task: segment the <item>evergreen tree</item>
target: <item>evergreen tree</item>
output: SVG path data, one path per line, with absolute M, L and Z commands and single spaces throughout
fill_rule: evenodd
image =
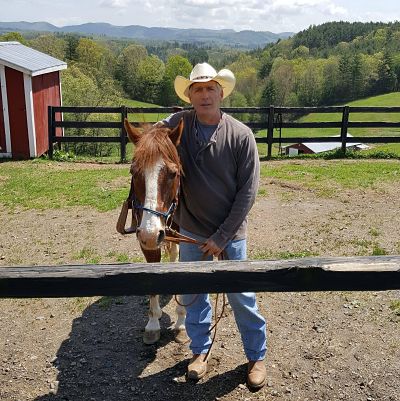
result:
M 386 93 L 394 90 L 396 83 L 396 75 L 393 69 L 393 63 L 391 55 L 385 51 L 383 55 L 382 59 L 378 67 L 378 79 L 376 83 L 376 93 Z
M 277 91 L 276 86 L 273 80 L 272 79 L 268 79 L 264 88 L 261 95 L 260 102 L 260 106 L 265 107 L 276 104 L 277 98 Z

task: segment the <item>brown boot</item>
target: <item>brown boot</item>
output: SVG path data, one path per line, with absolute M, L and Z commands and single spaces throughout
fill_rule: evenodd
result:
M 247 380 L 248 387 L 252 390 L 258 390 L 262 388 L 265 384 L 266 380 L 266 369 L 264 360 L 257 361 L 249 361 L 248 365 Z
M 207 362 L 208 362 L 205 358 L 206 354 L 194 354 L 189 363 L 187 371 L 187 375 L 188 379 L 195 380 L 199 380 L 203 377 L 204 377 L 207 372 Z

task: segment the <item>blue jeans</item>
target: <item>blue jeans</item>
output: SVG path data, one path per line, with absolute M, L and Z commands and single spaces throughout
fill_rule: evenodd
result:
M 253 361 L 264 359 L 266 352 L 266 322 L 259 312 L 257 306 L 255 293 L 249 292 L 244 293 L 228 293 L 227 296 L 234 313 L 235 320 L 241 335 L 245 353 L 248 360 Z M 202 354 L 207 352 L 211 344 L 211 340 L 209 330 L 211 325 L 212 315 L 212 310 L 208 294 L 198 294 L 195 300 L 196 294 L 187 294 L 182 296 L 182 300 L 186 307 L 187 314 L 185 324 L 188 335 L 191 340 L 190 348 L 194 354 Z M 203 254 L 198 245 L 186 243 L 180 243 L 180 261 L 191 261 L 212 260 L 211 256 L 203 260 Z M 246 240 L 237 240 L 229 242 L 225 249 L 226 257 L 231 260 L 245 260 L 247 251 L 246 246 Z M 181 233 L 201 241 L 205 241 L 206 239 L 185 230 L 181 229 Z

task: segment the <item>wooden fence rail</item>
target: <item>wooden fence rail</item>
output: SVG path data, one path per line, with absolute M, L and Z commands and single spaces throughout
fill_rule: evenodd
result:
M 211 262 L 190 262 L 155 264 L 140 263 L 130 264 L 43 266 L 20 267 L 0 267 L 0 298 L 107 296 L 165 294 L 240 292 L 251 291 L 259 292 L 316 291 L 363 291 L 400 290 L 400 256 L 377 256 L 371 257 L 306 258 L 287 260 L 227 261 Z
M 267 158 L 272 157 L 272 147 L 274 143 L 321 142 L 333 142 L 332 137 L 274 137 L 274 129 L 295 128 L 320 129 L 337 128 L 340 136 L 337 141 L 341 143 L 341 151 L 345 153 L 347 144 L 364 142 L 371 143 L 400 143 L 400 136 L 387 136 L 349 137 L 347 133 L 349 128 L 400 128 L 400 117 L 398 122 L 354 122 L 350 121 L 350 114 L 355 113 L 396 113 L 400 115 L 400 107 L 351 107 L 347 106 L 317 107 L 236 107 L 222 108 L 222 110 L 231 113 L 243 113 L 260 115 L 261 122 L 243 121 L 246 125 L 255 130 L 266 129 L 266 137 L 256 137 L 257 143 L 267 143 Z M 127 136 L 123 124 L 124 119 L 131 113 L 141 114 L 156 113 L 172 113 L 182 108 L 173 107 L 131 108 L 125 106 L 117 107 L 81 107 L 49 106 L 48 113 L 49 157 L 53 158 L 54 143 L 101 142 L 112 142 L 120 144 L 121 161 L 126 160 L 126 150 Z M 102 136 L 56 136 L 56 128 L 114 128 L 120 130 L 120 135 L 108 137 Z M 294 116 L 308 114 L 310 113 L 342 113 L 341 121 L 311 122 L 283 121 L 282 114 Z M 94 113 L 119 115 L 117 121 L 63 121 L 56 118 L 62 113 L 82 113 L 89 114 Z

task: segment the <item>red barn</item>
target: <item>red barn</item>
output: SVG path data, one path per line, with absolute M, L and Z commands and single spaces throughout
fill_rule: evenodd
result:
M 0 158 L 33 158 L 41 155 L 48 150 L 48 113 L 47 109 L 49 105 L 60 106 L 62 101 L 61 89 L 60 70 L 67 68 L 67 63 L 23 45 L 18 42 L 0 42 Z

